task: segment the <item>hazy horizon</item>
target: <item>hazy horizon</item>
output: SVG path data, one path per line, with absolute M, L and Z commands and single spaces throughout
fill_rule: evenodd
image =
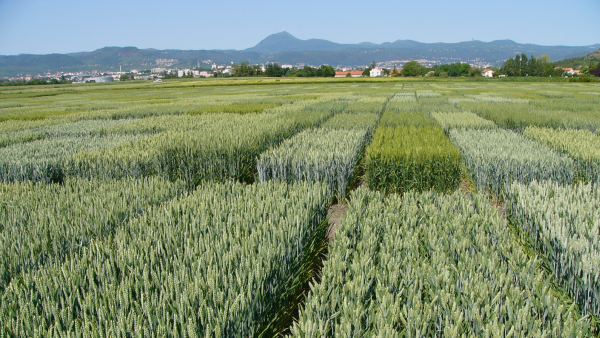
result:
M 428 43 L 451 43 L 475 40 L 485 41 L 504 40 L 542 45 L 586 46 L 600 43 L 596 32 L 600 31 L 600 20 L 595 20 L 600 11 L 600 3 L 595 0 L 575 0 L 568 2 L 558 0 L 528 1 L 507 0 L 503 2 L 465 0 L 455 4 L 440 0 L 430 0 L 426 6 L 407 2 L 380 1 L 368 8 L 356 1 L 330 1 L 325 3 L 312 0 L 300 3 L 284 4 L 268 0 L 260 0 L 250 5 L 237 0 L 225 0 L 218 6 L 199 6 L 191 0 L 177 0 L 166 5 L 162 2 L 133 0 L 124 4 L 114 0 L 108 0 L 101 3 L 82 3 L 72 0 L 61 0 L 50 3 L 34 0 L 27 3 L 4 0 L 0 0 L 0 55 L 68 53 L 91 51 L 108 46 L 188 50 L 241 50 L 252 47 L 269 35 L 285 31 L 300 39 L 323 39 L 342 44 L 368 42 L 379 44 L 399 40 L 412 40 Z M 485 9 L 492 4 L 502 8 Z
M 124 45 L 120 46 L 114 45 L 108 45 L 89 50 L 80 50 L 71 52 L 35 53 L 4 54 L 0 54 L 1 55 L 35 55 L 58 54 L 82 53 L 91 52 L 104 48 L 112 48 L 110 47 L 123 48 L 134 47 L 140 49 L 172 50 L 206 50 L 219 51 L 236 50 L 238 51 L 253 47 L 268 36 L 281 33 L 286 32 L 297 38 L 299 38 L 292 33 L 285 31 L 270 34 L 252 45 L 241 49 L 197 49 L 175 48 L 167 48 L 145 47 L 130 45 Z M 371 41 L 349 42 L 345 42 L 343 43 L 329 40 L 330 42 L 342 44 L 349 44 L 372 43 Z M 513 41 L 520 44 L 533 44 L 543 46 L 562 46 L 560 45 L 546 45 L 527 42 Z M 400 40 L 411 40 L 419 42 L 425 42 L 412 39 L 398 39 L 391 41 L 385 41 L 375 44 L 390 43 Z M 467 40 L 463 41 L 457 41 L 447 42 L 443 41 L 427 42 L 424 43 L 453 43 L 466 42 Z M 505 40 L 513 40 L 511 39 L 498 39 L 489 41 L 481 40 L 477 40 L 483 42 L 489 42 Z M 593 44 L 581 45 L 582 46 L 600 45 L 600 43 L 591 43 Z M 317 39 L 322 39 L 318 37 L 313 37 L 315 38 L 302 39 L 300 40 Z M 580 46 L 578 45 L 561 45 L 564 46 Z

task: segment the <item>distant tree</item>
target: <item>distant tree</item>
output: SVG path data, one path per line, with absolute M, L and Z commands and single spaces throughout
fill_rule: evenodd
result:
M 542 54 L 544 55 L 540 56 L 540 60 L 545 63 L 549 63 L 550 61 L 550 56 L 547 54 Z
M 120 81 L 126 81 L 130 79 L 129 75 L 125 74 L 121 74 L 119 78 Z
M 320 67 L 315 69 L 315 76 L 319 77 L 323 77 L 324 71 L 323 66 Z
M 544 63 L 542 66 L 542 75 L 540 76 L 555 76 L 556 70 L 554 69 L 555 67 L 554 63 Z
M 589 74 L 589 70 L 590 70 L 588 66 L 584 66 L 581 68 L 581 72 L 584 74 Z
M 335 77 L 335 70 L 332 66 L 328 65 L 322 65 L 317 71 L 317 76 L 326 77 Z
M 493 73 L 493 77 L 494 77 L 498 78 L 501 73 L 501 72 L 500 68 L 494 67 L 493 69 L 492 67 Z
M 352 77 L 352 75 L 349 71 L 346 75 L 346 77 Z
M 235 64 L 232 65 L 233 72 L 232 76 L 243 77 L 247 77 L 252 76 L 254 75 L 254 71 L 255 69 L 250 64 L 248 61 L 242 61 L 239 65 Z
M 554 64 L 544 61 L 545 57 L 536 58 L 532 55 L 529 59 L 525 54 L 521 54 L 507 60 L 500 69 L 501 73 L 510 76 L 548 76 L 555 75 Z
M 589 71 L 589 74 L 597 77 L 600 77 L 600 67 L 598 67 L 594 69 Z
M 521 55 L 521 73 L 525 72 L 528 64 L 528 60 L 527 56 L 523 53 Z
M 473 67 L 467 63 L 456 62 L 458 63 L 437 65 L 431 68 L 425 68 L 425 72 L 429 72 L 433 71 L 434 76 L 443 77 L 448 77 L 471 76 L 471 77 L 480 75 L 481 71 L 479 68 Z
M 370 72 L 372 68 L 368 67 L 364 69 L 362 73 L 362 76 L 370 77 Z
M 458 63 L 454 63 L 449 65 L 448 71 L 448 75 L 452 77 L 456 77 L 460 76 L 461 67 L 461 63 L 459 61 Z
M 256 64 L 255 64 L 251 67 L 253 67 L 253 72 L 255 76 L 259 76 L 263 75 L 262 67 L 260 65 Z
M 265 71 L 265 75 L 269 77 L 283 77 L 286 72 L 279 64 L 275 63 L 269 63 L 271 64 L 267 64 Z
M 462 63 L 460 66 L 459 76 L 468 76 L 470 71 L 471 67 L 468 63 Z
M 300 69 L 296 72 L 296 76 L 299 77 L 316 77 L 317 75 L 317 69 L 307 65 Z
M 417 61 L 412 60 L 414 61 L 407 62 L 403 67 L 402 72 L 402 76 L 421 76 L 425 74 L 427 69 L 423 66 Z
M 34 78 L 24 83 L 27 85 L 40 85 L 47 84 L 47 81 L 38 78 Z
M 285 73 L 284 76 L 287 77 L 298 77 L 298 72 L 292 68 L 286 68 L 284 69 Z
M 391 70 L 386 68 L 383 68 L 383 71 L 386 76 L 389 76 L 391 74 Z
M 434 75 L 437 76 L 443 77 L 447 77 L 449 76 L 448 72 L 449 72 L 450 67 L 448 64 L 445 64 L 435 67 Z
M 522 74 L 521 62 L 521 58 L 520 55 L 517 54 L 515 57 L 512 69 L 513 70 L 513 74 L 517 76 L 521 76 Z
M 375 61 L 373 61 L 370 66 L 371 70 L 372 69 L 376 68 L 376 65 Z
M 482 70 L 480 68 L 476 67 L 470 67 L 468 72 L 468 76 L 473 77 L 481 76 L 481 74 Z

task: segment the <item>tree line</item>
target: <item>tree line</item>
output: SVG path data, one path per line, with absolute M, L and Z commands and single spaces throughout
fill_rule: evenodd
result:
M 500 68 L 491 68 L 494 72 L 494 78 L 500 75 L 513 76 L 560 77 L 565 76 L 565 71 L 551 62 L 549 55 L 543 55 L 538 58 L 533 56 L 528 57 L 524 54 L 507 59 Z M 405 63 L 401 71 L 397 71 L 395 66 L 393 70 L 382 68 L 386 75 L 410 77 L 423 76 L 448 77 L 473 77 L 480 76 L 483 70 L 478 67 L 472 67 L 471 64 L 458 62 L 450 64 L 435 65 L 431 67 L 424 66 L 415 60 Z M 580 69 L 582 73 L 600 77 L 600 61 L 597 65 L 585 66 Z M 363 71 L 363 76 L 369 76 L 369 71 L 375 67 L 374 62 Z
M 507 59 L 500 69 L 500 73 L 509 76 L 541 76 L 545 77 L 552 76 L 562 76 L 564 72 L 561 68 L 556 69 L 554 63 L 550 62 L 550 59 L 548 55 L 543 55 L 538 58 L 532 55 L 528 58 L 523 52 L 523 54 Z
M 69 81 L 63 75 L 60 80 L 54 78 L 50 79 L 34 78 L 28 81 L 11 81 L 7 79 L 0 79 L 0 85 L 5 86 L 10 86 L 31 85 L 35 85 L 58 84 L 69 84 L 73 82 Z
M 391 70 L 383 68 L 385 75 L 408 77 L 424 76 L 447 77 L 469 77 L 480 76 L 482 70 L 477 67 L 473 67 L 469 64 L 460 62 L 449 64 L 436 65 L 429 67 L 422 65 L 417 61 L 413 60 L 404 64 L 401 70 L 397 70 L 395 66 Z M 366 69 L 363 75 L 368 75 L 368 71 L 372 70 L 373 64 Z
M 565 76 L 565 71 L 562 67 L 558 66 L 554 63 L 550 62 L 550 57 L 547 55 L 543 55 L 538 58 L 532 55 L 528 58 L 523 52 L 521 55 L 517 55 L 513 58 L 508 58 L 499 70 L 500 73 L 509 76 L 527 76 L 550 77 L 552 76 L 559 77 Z M 593 64 L 590 66 L 583 66 L 580 70 L 583 75 L 593 75 L 600 78 L 600 62 L 597 64 Z
M 321 65 L 320 67 L 316 68 L 309 66 L 305 66 L 301 68 L 295 67 L 283 67 L 277 63 L 270 63 L 265 66 L 264 72 L 260 65 L 256 64 L 251 65 L 248 61 L 244 61 L 239 64 L 232 64 L 232 71 L 230 76 L 241 77 L 250 77 L 257 76 L 278 77 L 335 77 L 335 71 L 333 67 L 329 65 Z

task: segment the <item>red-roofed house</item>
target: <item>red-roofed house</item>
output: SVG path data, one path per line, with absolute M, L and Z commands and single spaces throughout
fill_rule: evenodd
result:
M 481 74 L 484 77 L 493 77 L 494 71 L 492 69 L 486 68 L 488 69 L 484 69 Z
M 350 71 L 336 71 L 335 76 L 336 77 L 345 77 L 348 75 L 346 74 L 351 74 L 351 77 L 361 77 L 363 72 L 364 71 L 356 70 L 352 70 Z
M 567 74 L 572 75 L 574 74 L 574 69 L 572 68 L 563 68 L 561 69 L 567 73 Z

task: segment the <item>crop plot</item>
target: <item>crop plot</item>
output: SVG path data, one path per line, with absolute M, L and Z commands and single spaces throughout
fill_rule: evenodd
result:
M 544 145 L 519 134 L 504 129 L 484 130 L 464 130 L 454 129 L 449 132 L 450 140 L 460 149 L 464 162 L 472 176 L 475 180 L 479 191 L 488 191 L 496 198 L 501 197 L 506 186 L 513 182 L 527 183 L 537 180 L 552 180 L 564 184 L 571 184 L 576 176 L 577 170 L 574 160 Z
M 466 196 L 462 191 L 447 195 L 433 193 L 407 193 L 401 198 L 395 194 L 386 198 L 379 193 L 361 189 L 355 191 L 324 266 L 320 283 L 313 285 L 297 322 L 291 329 L 291 337 L 332 337 L 371 336 L 400 337 L 404 335 L 431 337 L 484 336 L 512 332 L 518 336 L 541 336 L 545 335 L 583 337 L 591 333 L 589 325 L 573 308 L 563 306 L 561 300 L 554 296 L 551 287 L 543 282 L 543 276 L 537 272 L 540 262 L 527 256 L 520 248 L 514 245 L 506 222 L 483 196 L 476 195 Z

